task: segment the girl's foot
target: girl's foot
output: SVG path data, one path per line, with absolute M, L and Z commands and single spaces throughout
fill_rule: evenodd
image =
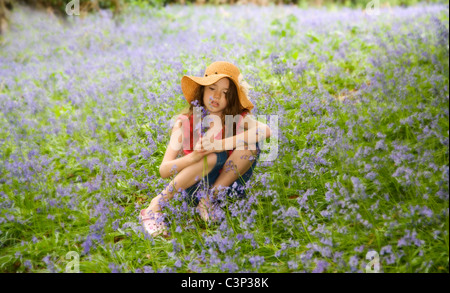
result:
M 218 220 L 216 213 L 216 207 L 209 202 L 202 198 L 199 203 L 197 207 L 197 211 L 198 211 L 202 219 L 207 222 L 211 221 L 213 222 L 217 222 Z
M 140 216 L 141 222 L 144 228 L 150 235 L 154 237 L 160 235 L 162 232 L 163 236 L 167 236 L 167 227 L 164 221 L 162 214 L 158 212 L 151 212 L 153 211 L 148 212 L 148 209 L 144 209 L 140 211 Z

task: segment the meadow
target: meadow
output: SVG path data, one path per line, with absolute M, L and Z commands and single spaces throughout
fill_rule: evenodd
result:
M 41 12 L 33 12 L 24 7 L 13 13 L 11 31 L 0 38 L 0 272 L 67 272 L 73 255 L 79 256 L 79 271 L 86 273 L 101 272 L 250 272 L 364 273 L 375 268 L 369 255 L 375 255 L 382 272 L 449 273 L 449 4 L 419 4 L 409 7 L 383 7 L 375 15 L 351 8 L 298 8 L 294 6 L 169 6 L 161 8 L 132 7 L 118 20 L 113 20 L 109 11 L 83 17 L 68 17 L 68 24 Z M 202 76 L 205 67 L 216 60 L 227 60 L 237 65 L 252 88 L 249 95 L 255 106 L 254 115 L 277 115 L 278 133 L 270 139 L 279 147 L 276 160 L 259 162 L 249 183 L 247 198 L 223 202 L 224 220 L 217 224 L 205 224 L 178 194 L 165 209 L 170 231 L 169 237 L 151 237 L 139 226 L 138 213 L 171 181 L 160 177 L 158 170 L 169 139 L 169 120 L 187 105 L 181 91 L 180 80 L 184 74 Z

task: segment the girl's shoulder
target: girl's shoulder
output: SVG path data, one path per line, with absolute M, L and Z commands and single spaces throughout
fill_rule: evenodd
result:
M 183 120 L 187 120 L 191 119 L 192 115 L 191 113 L 191 115 L 187 114 L 179 114 L 177 117 L 177 119 Z
M 241 112 L 241 116 L 244 117 L 246 117 L 249 113 L 251 115 L 250 111 L 246 109 L 245 109 Z
M 186 135 L 190 130 L 193 124 L 192 117 L 188 117 L 188 115 L 186 114 L 177 114 L 179 115 L 175 116 L 175 121 L 172 128 L 171 132 L 179 130 L 182 130 L 185 134 Z
M 186 114 L 179 114 L 176 118 L 176 120 L 174 120 L 180 122 L 184 124 L 184 123 L 190 121 L 191 123 L 193 119 L 193 115 L 191 114 L 192 115 Z

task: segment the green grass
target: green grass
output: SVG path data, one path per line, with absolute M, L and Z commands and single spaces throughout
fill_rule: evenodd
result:
M 164 189 L 170 179 L 161 179 L 158 170 L 168 143 L 167 126 L 164 122 L 186 106 L 182 96 L 176 89 L 178 78 L 200 62 L 207 63 L 221 56 L 220 47 L 200 60 L 183 50 L 174 58 L 184 69 L 177 71 L 176 64 L 169 61 L 158 68 L 150 62 L 144 65 L 151 84 L 129 77 L 139 67 L 130 58 L 112 65 L 126 77 L 109 90 L 100 90 L 110 79 L 119 80 L 106 66 L 89 75 L 89 82 L 79 80 L 62 70 L 40 69 L 48 78 L 43 80 L 30 73 L 29 84 L 0 87 L 3 110 L 0 119 L 0 272 L 64 272 L 70 260 L 65 256 L 72 250 L 80 255 L 80 272 L 171 272 L 311 272 L 318 268 L 318 261 L 328 262 L 325 272 L 365 272 L 367 251 L 378 251 L 383 272 L 448 272 L 449 241 L 448 236 L 448 166 L 448 49 L 439 45 L 436 29 L 427 15 L 404 21 L 395 18 L 386 23 L 381 20 L 372 24 L 346 26 L 341 23 L 332 32 L 298 31 L 299 19 L 293 15 L 283 18 L 274 13 L 269 23 L 263 23 L 267 37 L 258 48 L 249 46 L 256 41 L 250 30 L 242 36 L 247 55 L 239 58 L 240 65 L 252 72 L 255 81 L 254 94 L 259 113 L 277 114 L 279 119 L 279 156 L 275 162 L 257 164 L 247 199 L 224 202 L 225 220 L 217 224 L 206 224 L 176 196 L 166 210 L 171 236 L 150 238 L 139 231 L 138 212 Z M 14 52 L 8 44 L 14 44 L 12 39 L 6 39 L 1 57 L 21 63 L 29 62 L 33 52 Z M 25 98 L 30 82 L 47 94 L 36 101 L 36 111 Z M 178 9 L 153 14 L 157 24 L 166 26 L 175 21 Z M 179 19 L 179 27 L 165 27 L 166 37 L 187 29 L 187 13 Z M 212 35 L 215 42 L 230 46 L 225 29 Z M 308 62 L 309 67 L 299 76 L 293 69 L 299 60 Z M 86 57 L 90 56 L 85 44 L 71 51 Z M 427 36 L 431 41 L 411 40 L 408 33 Z M 448 23 L 448 8 L 436 16 L 444 23 Z M 12 77 L 18 83 L 27 73 L 19 72 Z M 210 46 L 209 35 L 202 35 L 204 47 Z M 72 92 L 65 88 L 72 77 L 75 85 Z M 37 50 L 37 62 L 44 62 L 43 53 Z M 340 46 L 345 48 L 345 58 L 339 56 Z M 77 104 L 74 92 L 83 96 Z M 92 83 L 98 92 L 87 91 Z M 272 52 L 280 57 L 270 62 Z M 287 70 L 282 74 L 276 72 L 277 67 Z M 57 51 L 64 56 L 70 48 Z M 211 18 L 202 14 L 202 22 Z M 146 157 L 143 147 L 152 154 Z M 58 88 L 58 79 L 65 85 Z M 237 27 L 246 26 L 243 20 Z

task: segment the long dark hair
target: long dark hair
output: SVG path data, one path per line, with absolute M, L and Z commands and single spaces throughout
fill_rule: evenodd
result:
M 230 115 L 234 116 L 239 114 L 243 114 L 243 112 L 248 112 L 248 114 L 251 114 L 250 110 L 243 107 L 240 103 L 238 95 L 237 88 L 233 81 L 231 79 L 227 78 L 229 81 L 229 88 L 226 93 L 227 105 L 222 114 L 221 121 L 222 119 L 222 127 L 224 130 L 225 124 L 225 119 L 226 115 Z M 197 105 L 199 105 L 206 108 L 203 101 L 204 92 L 205 86 L 199 86 L 195 92 L 194 95 L 193 101 L 197 101 Z M 185 115 L 189 118 L 193 113 L 194 106 L 192 102 L 191 104 L 181 111 L 180 115 Z M 234 125 L 233 130 L 233 136 L 237 135 L 236 134 L 236 128 Z M 225 138 L 225 131 L 222 131 L 223 137 L 221 138 Z

